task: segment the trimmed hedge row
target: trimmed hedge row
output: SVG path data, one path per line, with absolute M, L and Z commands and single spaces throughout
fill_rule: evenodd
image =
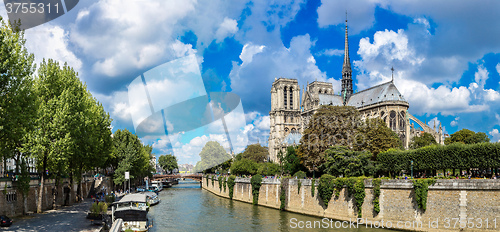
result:
M 377 155 L 377 160 L 386 171 L 398 172 L 402 170 L 410 170 L 411 166 L 410 162 L 413 161 L 413 166 L 414 170 L 429 170 L 454 169 L 484 168 L 495 167 L 500 167 L 500 143 L 481 143 L 468 145 L 459 143 L 455 143 L 447 146 L 438 145 L 425 147 L 413 150 L 405 150 L 407 151 L 392 149 Z

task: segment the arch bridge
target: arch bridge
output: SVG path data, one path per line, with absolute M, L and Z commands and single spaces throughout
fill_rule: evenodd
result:
M 166 181 L 172 179 L 184 178 L 188 179 L 191 179 L 202 182 L 202 174 L 194 173 L 192 174 L 168 174 L 162 175 L 158 174 L 153 176 L 152 180 L 165 182 Z

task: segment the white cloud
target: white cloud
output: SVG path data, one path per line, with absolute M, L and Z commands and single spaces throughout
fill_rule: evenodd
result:
M 217 42 L 221 42 L 227 37 L 229 37 L 235 34 L 238 30 L 238 28 L 237 21 L 233 19 L 230 19 L 226 17 L 222 23 L 220 25 L 215 34 L 215 39 L 216 37 Z
M 248 43 L 244 45 L 241 53 L 239 57 L 243 63 L 242 64 L 241 66 L 245 66 L 253 61 L 253 56 L 263 51 L 265 47 L 264 45 L 253 45 L 250 43 Z
M 331 25 L 340 25 L 344 26 L 346 18 L 346 10 L 347 12 L 348 22 L 349 28 L 352 34 L 356 34 L 361 31 L 365 29 L 369 28 L 374 24 L 375 20 L 374 14 L 375 12 L 375 7 L 383 2 L 379 0 L 372 0 L 360 2 L 361 1 L 337 1 L 321 0 L 321 6 L 317 9 L 318 17 L 317 22 L 320 27 L 327 27 Z
M 454 127 L 458 125 L 458 121 L 460 118 L 461 117 L 457 117 L 449 124 L 453 127 Z
M 489 73 L 483 65 L 479 65 L 478 67 L 478 71 L 476 72 L 474 76 L 475 78 L 475 82 L 478 83 L 479 87 L 484 88 L 486 81 L 489 77 L 488 78 Z
M 35 28 L 27 30 L 25 33 L 26 43 L 26 47 L 30 53 L 34 53 L 37 66 L 41 63 L 43 59 L 52 59 L 58 61 L 62 65 L 67 62 L 76 72 L 82 73 L 82 61 L 72 52 L 70 48 L 68 31 L 65 31 L 62 27 L 49 24 L 51 23 L 46 23 Z
M 488 133 L 493 137 L 491 141 L 494 142 L 500 142 L 500 133 L 498 129 L 494 129 Z
M 335 90 L 340 90 L 340 80 L 336 80 L 332 78 L 327 78 L 326 73 L 321 71 L 317 66 L 315 60 L 310 51 L 313 44 L 308 34 L 292 38 L 289 49 L 282 45 L 276 46 L 266 46 L 265 49 L 256 45 L 245 45 L 239 58 L 244 62 L 240 64 L 233 62 L 233 66 L 229 76 L 231 80 L 231 89 L 243 99 L 246 110 L 252 111 L 262 109 L 265 104 L 270 108 L 270 88 L 275 77 L 296 78 L 302 85 L 315 80 L 332 82 Z
M 326 49 L 324 50 L 323 50 L 317 53 L 316 55 L 321 56 L 340 56 L 344 55 L 344 50 L 338 49 Z

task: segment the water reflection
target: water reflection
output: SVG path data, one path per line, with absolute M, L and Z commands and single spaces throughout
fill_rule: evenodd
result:
M 181 181 L 178 185 L 160 192 L 159 196 L 161 200 L 160 204 L 152 207 L 149 213 L 149 217 L 154 220 L 154 226 L 152 231 L 162 232 L 165 231 L 297 231 L 302 229 L 295 228 L 291 228 L 294 224 L 290 223 L 290 219 L 294 218 L 298 221 L 321 221 L 321 218 L 307 216 L 289 212 L 285 212 L 261 206 L 256 206 L 241 202 L 229 200 L 215 195 L 201 189 L 199 182 L 187 181 Z M 321 228 L 311 229 L 311 231 L 326 231 L 361 232 L 381 232 L 389 230 L 365 228 L 360 226 L 360 228 L 348 229 L 341 229 Z

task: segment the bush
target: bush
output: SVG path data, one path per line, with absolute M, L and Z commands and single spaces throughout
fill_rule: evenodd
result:
M 387 171 L 398 172 L 411 169 L 411 161 L 413 161 L 414 170 L 430 170 L 453 169 L 486 168 L 500 166 L 500 143 L 481 143 L 468 145 L 459 143 L 455 143 L 445 146 L 438 145 L 425 147 L 413 150 L 406 151 L 391 149 L 378 155 L 377 159 Z
M 229 189 L 229 197 L 232 201 L 233 196 L 233 192 L 235 183 L 235 178 L 237 178 L 233 175 L 229 176 L 229 177 L 227 181 L 227 185 Z
M 218 181 L 220 192 L 222 192 L 222 189 L 223 185 L 222 187 L 223 183 L 222 185 L 223 180 L 223 176 L 219 176 L 218 179 Z
M 254 175 L 253 177 L 252 175 L 251 182 L 252 187 L 253 203 L 254 205 L 258 204 L 258 200 L 260 187 L 262 182 L 262 176 L 260 175 Z
M 329 202 L 332 197 L 334 189 L 334 177 L 328 174 L 323 174 L 320 179 L 319 181 L 318 190 L 318 195 L 320 199 L 322 199 L 323 202 L 326 208 L 327 207 Z
M 280 210 L 285 210 L 286 206 L 286 196 L 289 183 L 289 178 L 283 178 L 282 180 L 281 178 L 280 193 Z
M 306 173 L 303 171 L 297 171 L 293 176 L 298 178 L 296 179 L 305 179 L 306 177 Z
M 311 182 L 311 196 L 314 197 L 315 193 L 315 179 L 312 179 Z
M 261 163 L 263 164 L 258 164 L 259 167 L 257 173 L 266 176 L 273 176 L 279 174 L 280 174 L 281 170 L 280 166 L 278 164 L 272 163 Z
M 257 162 L 251 160 L 245 159 L 241 159 L 243 160 L 236 161 L 232 163 L 230 170 L 232 174 L 237 175 L 254 175 L 258 173 L 259 165 Z
M 428 193 L 428 186 L 436 183 L 436 180 L 432 179 L 418 179 L 413 181 L 413 186 L 415 194 L 415 198 L 418 208 L 422 209 L 424 211 L 426 210 L 426 206 Z
M 381 191 L 380 189 L 381 183 L 381 179 L 379 178 L 377 178 L 372 180 L 373 189 L 373 193 L 374 197 L 372 203 L 373 201 L 374 211 L 377 215 L 380 211 L 379 199 Z
M 114 195 L 110 194 L 112 195 L 106 195 L 105 198 L 106 203 L 110 203 L 110 204 L 112 203 L 116 200 Z

